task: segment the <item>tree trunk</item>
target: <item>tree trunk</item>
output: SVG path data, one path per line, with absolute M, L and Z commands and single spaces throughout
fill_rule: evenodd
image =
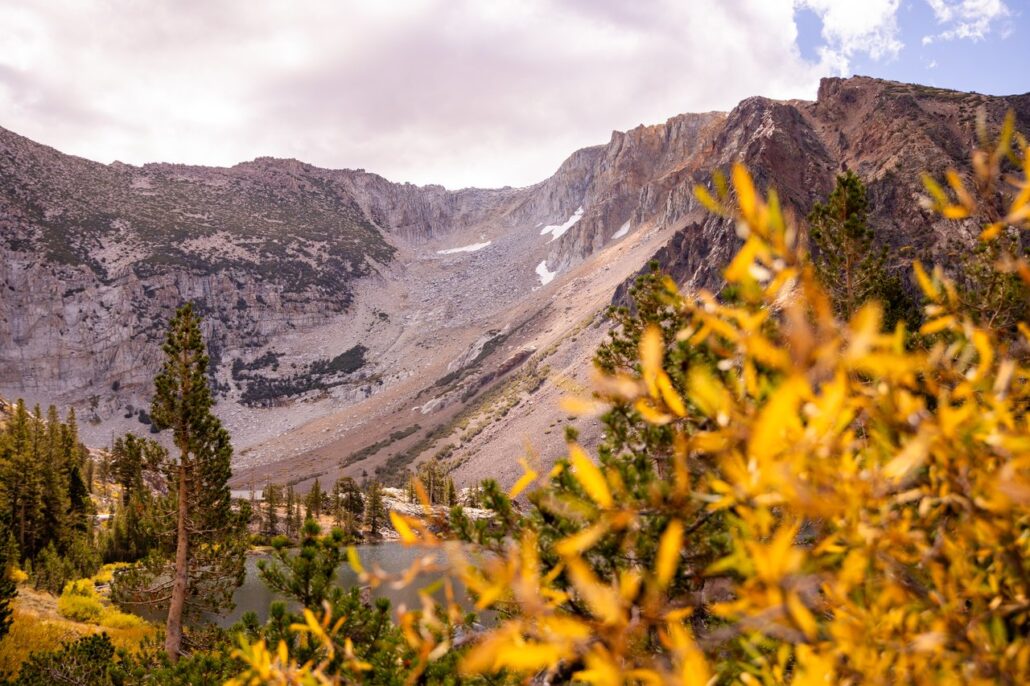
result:
M 187 500 L 186 467 L 180 461 L 178 477 L 178 501 L 177 540 L 174 579 L 166 626 L 165 650 L 170 660 L 177 661 L 180 653 L 182 637 L 182 620 L 187 590 L 188 578 Z

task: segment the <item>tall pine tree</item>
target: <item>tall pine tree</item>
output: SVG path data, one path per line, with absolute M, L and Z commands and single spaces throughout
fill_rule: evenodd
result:
M 174 522 L 174 552 L 168 547 L 147 566 L 149 582 L 145 591 L 156 601 L 168 603 L 165 648 L 169 658 L 175 662 L 181 651 L 184 616 L 188 610 L 219 610 L 232 605 L 232 591 L 243 581 L 246 545 L 245 522 L 240 514 L 232 510 L 228 483 L 232 450 L 229 435 L 212 412 L 213 400 L 207 379 L 208 361 L 200 327 L 200 318 L 188 302 L 178 309 L 171 322 L 164 347 L 165 361 L 155 381 L 155 394 L 151 409 L 152 419 L 157 430 L 171 430 L 175 453 L 166 459 L 163 468 L 169 488 L 168 505 L 170 520 Z
M 17 587 L 11 573 L 18 562 L 18 552 L 14 538 L 10 531 L 9 524 L 5 513 L 0 513 L 0 640 L 7 634 L 13 621 L 13 613 L 11 604 L 17 594 Z
M 388 514 L 383 495 L 382 485 L 377 479 L 370 484 L 365 502 L 364 521 L 368 528 L 368 534 L 370 539 L 378 539 L 380 536 L 380 529 L 385 526 Z
M 62 452 L 61 434 L 62 430 L 56 407 L 52 405 L 48 408 L 42 452 L 43 518 L 44 528 L 66 543 L 70 532 L 66 529 L 70 513 L 70 504 L 68 496 L 68 471 L 65 457 Z
M 282 498 L 282 489 L 281 485 L 272 483 L 267 483 L 263 491 L 263 496 L 265 513 L 264 530 L 268 535 L 275 536 L 278 531 L 278 508 L 280 507 Z

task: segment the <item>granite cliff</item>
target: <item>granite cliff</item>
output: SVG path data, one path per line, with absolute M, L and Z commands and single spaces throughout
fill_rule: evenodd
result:
M 484 190 L 398 184 L 362 170 L 325 170 L 294 160 L 261 158 L 225 169 L 162 164 L 105 165 L 66 155 L 0 128 L 0 396 L 77 405 L 91 439 L 105 442 L 115 430 L 142 429 L 165 321 L 180 302 L 193 299 L 205 317 L 220 410 L 241 449 L 237 481 L 304 480 L 316 475 L 375 470 L 394 476 L 413 461 L 435 455 L 448 461 L 461 481 L 487 475 L 513 480 L 519 442 L 530 440 L 547 456 L 561 448 L 553 401 L 562 386 L 581 381 L 592 349 L 604 335 L 603 308 L 613 300 L 624 301 L 628 282 L 653 258 L 686 286 L 718 285 L 719 271 L 737 244 L 734 227 L 701 211 L 691 189 L 739 159 L 763 182 L 775 182 L 784 203 L 799 217 L 831 189 L 835 173 L 852 168 L 868 183 L 876 239 L 892 248 L 897 269 L 911 254 L 947 263 L 950 250 L 971 238 L 974 228 L 940 223 L 919 208 L 920 172 L 965 167 L 980 111 L 992 127 L 1011 109 L 1023 131 L 1030 130 L 1030 96 L 992 97 L 856 77 L 823 80 L 816 101 L 745 100 L 729 113 L 681 114 L 661 124 L 613 133 L 608 143 L 574 152 L 549 179 L 530 187 Z

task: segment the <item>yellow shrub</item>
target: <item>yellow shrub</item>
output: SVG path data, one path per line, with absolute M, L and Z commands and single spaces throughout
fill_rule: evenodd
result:
M 36 614 L 15 608 L 13 612 L 13 621 L 8 634 L 0 643 L 0 673 L 15 674 L 22 663 L 31 652 L 54 650 L 60 647 L 62 643 L 73 640 L 89 632 L 86 626 L 63 622 L 55 622 L 42 619 Z
M 113 629 L 137 629 L 150 627 L 151 625 L 139 616 L 128 613 L 122 612 L 114 608 L 105 608 L 100 615 L 98 623 L 103 627 Z
M 611 584 L 600 580 L 584 556 L 608 531 L 634 537 L 644 513 L 622 503 L 623 484 L 572 447 L 569 465 L 587 498 L 572 511 L 581 528 L 551 547 L 559 561 L 544 560 L 531 527 L 505 559 L 464 568 L 464 581 L 479 594 L 481 607 L 517 607 L 516 613 L 480 641 L 463 664 L 468 673 L 510 670 L 524 675 L 578 664 L 577 680 L 599 684 L 645 683 L 704 684 L 711 679 L 748 684 L 885 683 L 1030 683 L 1030 367 L 1026 366 L 1030 329 L 1022 321 L 1016 341 L 966 311 L 953 284 L 938 269 L 931 277 L 916 263 L 913 270 L 927 301 L 924 344 L 908 348 L 904 330 L 883 331 L 881 305 L 869 302 L 847 322 L 838 321 L 773 193 L 761 198 L 744 168 L 733 169 L 734 205 L 724 187 L 718 198 L 699 191 L 703 203 L 735 220 L 747 239 L 724 273 L 740 298 L 730 305 L 709 293 L 682 294 L 668 282 L 669 304 L 689 321 L 674 339 L 702 352 L 678 389 L 663 366 L 668 344 L 654 325 L 641 336 L 639 368 L 600 382 L 599 399 L 632 404 L 645 421 L 677 432 L 671 494 L 656 490 L 650 509 L 669 513 L 653 569 L 626 567 Z M 733 552 L 701 573 L 726 583 L 721 603 L 667 592 L 669 582 L 690 560 L 688 532 L 695 523 L 688 502 L 728 515 Z M 1025 229 L 1030 212 L 1030 148 L 1020 141 L 1022 177 L 1007 177 L 1015 198 L 988 234 Z M 982 155 L 976 171 L 998 170 L 1010 143 Z M 975 210 L 956 173 L 947 177 L 967 216 Z M 1030 278 L 1025 262 L 1015 256 L 998 265 Z M 652 635 L 659 639 L 653 649 L 638 649 Z M 933 189 L 942 206 L 950 208 L 940 188 Z M 707 614 L 702 622 L 689 621 L 698 610 Z
M 29 577 L 27 573 L 17 567 L 11 567 L 9 571 L 9 578 L 17 584 L 21 584 L 27 582 Z
M 108 584 L 112 581 L 114 574 L 117 570 L 127 568 L 131 566 L 129 563 L 119 562 L 111 563 L 105 565 L 92 577 L 92 581 L 96 584 Z
M 96 589 L 92 579 L 80 579 L 67 582 L 57 602 L 58 612 L 64 617 L 78 622 L 97 623 L 106 609 Z
M 448 546 L 456 572 L 477 597 L 477 609 L 500 609 L 502 619 L 476 641 L 461 665 L 466 675 L 507 671 L 528 682 L 545 671 L 562 683 L 703 685 L 715 682 L 747 684 L 1030 684 L 1030 326 L 1024 321 L 1002 333 L 970 312 L 940 269 L 929 275 L 916 263 L 913 273 L 927 301 L 921 344 L 912 346 L 902 326 L 885 332 L 879 303 L 868 303 L 846 323 L 838 320 L 773 192 L 761 197 L 744 167 L 736 166 L 730 186 L 716 182 L 717 196 L 699 188 L 699 201 L 734 222 L 746 241 L 724 273 L 737 298 L 729 303 L 708 292 L 683 294 L 669 281 L 667 301 L 688 322 L 669 341 L 657 326 L 647 327 L 640 338 L 639 365 L 600 379 L 596 396 L 577 405 L 632 407 L 646 423 L 675 432 L 672 454 L 648 456 L 660 464 L 667 482 L 655 486 L 645 506 L 625 496 L 630 488 L 617 470 L 602 470 L 574 443 L 541 495 L 569 523 L 557 540 L 543 540 L 532 518 L 500 550 L 471 564 L 460 546 Z M 983 241 L 1026 229 L 1030 218 L 1030 147 L 1013 133 L 1009 117 L 1001 142 L 974 155 L 975 188 L 991 202 L 1012 199 L 1001 211 L 989 211 Z M 339 683 L 318 665 L 298 665 L 283 643 L 274 653 L 262 641 L 237 652 L 250 669 L 237 683 Z M 449 651 L 443 629 L 460 622 L 461 610 L 452 602 L 442 611 L 425 599 L 426 611 L 400 617 L 405 639 L 425 663 Z M 708 567 L 694 567 L 691 536 L 716 512 L 729 523 L 730 554 Z M 933 207 L 948 217 L 973 217 L 978 207 L 957 173 L 948 173 L 949 191 L 928 181 Z M 587 555 L 602 540 L 630 541 L 644 533 L 653 541 L 652 565 L 624 554 L 598 562 Z M 406 544 L 441 545 L 425 523 L 391 512 L 392 522 Z M 668 350 L 683 343 L 698 353 L 680 369 L 665 368 Z M 1030 284 L 1030 264 L 1018 253 L 997 264 Z M 308 612 L 303 630 L 329 647 L 338 640 Z M 363 582 L 383 584 L 382 574 L 364 571 L 352 548 L 348 556 Z M 675 583 L 680 574 L 716 582 L 695 592 Z M 570 477 L 579 489 L 558 499 L 552 484 Z M 645 528 L 656 512 L 667 519 L 656 532 Z M 537 478 L 530 468 L 518 491 Z
M 97 623 L 100 619 L 105 609 L 99 597 L 64 593 L 58 598 L 57 607 L 60 615 L 69 619 L 80 622 Z

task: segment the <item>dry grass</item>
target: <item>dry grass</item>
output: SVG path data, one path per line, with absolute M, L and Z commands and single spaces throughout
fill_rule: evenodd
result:
M 123 628 L 104 627 L 70 620 L 63 617 L 57 612 L 57 598 L 47 593 L 37 591 L 26 585 L 20 585 L 13 606 L 13 621 L 10 632 L 0 643 L 0 673 L 14 675 L 30 653 L 57 649 L 63 643 L 93 633 L 106 632 L 117 647 L 134 648 L 144 639 L 155 635 L 157 628 L 148 624 Z

